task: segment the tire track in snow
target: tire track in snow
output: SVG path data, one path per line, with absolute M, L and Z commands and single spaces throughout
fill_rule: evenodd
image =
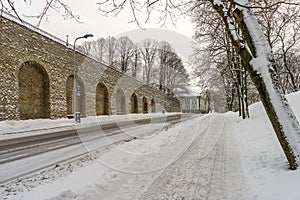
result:
M 205 199 L 210 200 L 251 200 L 247 195 L 244 179 L 239 158 L 239 153 L 235 148 L 235 143 L 234 139 L 230 135 L 230 124 L 225 124 L 223 131 L 223 136 L 220 141 L 220 145 L 218 145 L 218 149 L 216 155 L 214 166 L 210 183 L 207 196 Z
M 213 114 L 211 117 L 211 121 L 205 134 L 200 134 L 193 142 L 189 149 L 175 162 L 163 171 L 161 175 L 157 178 L 139 198 L 140 199 L 170 199 L 174 200 L 179 199 L 201 200 L 208 199 L 223 200 L 228 199 L 232 200 L 237 199 L 242 199 L 240 192 L 233 193 L 237 185 L 241 183 L 239 176 L 235 176 L 237 168 L 239 168 L 238 163 L 232 162 L 235 158 L 229 154 L 233 153 L 232 147 L 229 152 L 226 146 L 231 145 L 227 143 L 228 139 L 224 132 L 225 118 L 225 114 Z M 235 178 L 228 182 L 228 179 L 232 178 L 233 176 Z M 235 181 L 235 185 L 230 185 Z

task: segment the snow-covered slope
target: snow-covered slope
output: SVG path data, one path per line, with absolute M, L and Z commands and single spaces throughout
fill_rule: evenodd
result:
M 292 171 L 288 169 L 287 161 L 281 148 L 276 136 L 266 115 L 262 104 L 259 102 L 250 106 L 250 112 L 251 118 L 244 120 L 236 118 L 236 113 L 229 113 L 228 115 L 232 116 L 232 130 L 234 134 L 240 154 L 240 159 L 244 173 L 245 181 L 248 186 L 249 191 L 253 198 L 253 199 L 266 200 L 300 200 L 300 192 L 299 188 L 300 182 L 300 170 Z M 299 92 L 288 95 L 288 99 L 298 119 L 300 119 L 300 92 Z

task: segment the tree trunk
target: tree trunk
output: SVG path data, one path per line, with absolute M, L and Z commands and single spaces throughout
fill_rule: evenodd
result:
M 286 99 L 274 69 L 275 68 L 272 55 L 271 48 L 261 49 L 258 44 L 262 39 L 259 41 L 253 38 L 256 33 L 253 31 L 260 31 L 260 37 L 264 36 L 262 30 L 257 30 L 258 24 L 256 20 L 255 27 L 250 27 L 255 19 L 255 18 L 249 9 L 240 10 L 236 9 L 235 12 L 235 16 L 243 34 L 243 36 L 251 50 L 251 52 L 254 57 L 250 56 L 249 52 L 244 50 L 241 54 L 245 54 L 247 52 L 248 55 L 244 61 L 246 68 L 250 75 L 259 93 L 262 102 L 276 134 L 289 163 L 291 169 L 297 169 L 300 163 L 300 159 L 299 155 L 300 151 L 299 144 L 300 129 L 299 124 Z M 264 45 L 268 44 L 265 40 Z M 249 13 L 245 16 L 245 12 Z M 264 67 L 261 70 L 260 67 Z
M 245 73 L 244 80 L 245 92 L 244 90 L 245 94 L 244 94 L 245 96 L 245 100 L 246 114 L 249 119 L 250 117 L 249 109 L 248 98 L 248 93 L 247 78 L 247 73 L 245 70 L 244 75 Z
M 226 26 L 226 30 L 229 32 L 231 40 L 237 51 L 240 55 L 243 63 L 258 91 L 263 105 L 285 154 L 289 163 L 290 169 L 297 169 L 300 163 L 300 159 L 299 155 L 300 151 L 300 126 L 285 97 L 274 70 L 273 55 L 270 47 L 256 19 L 249 8 L 234 5 L 230 8 L 236 8 L 231 14 L 235 15 L 233 19 L 228 16 L 229 11 L 225 9 L 224 5 L 218 0 L 216 4 L 213 0 L 210 0 L 214 8 L 222 18 Z M 236 23 L 241 31 L 245 43 L 242 46 L 240 39 L 236 37 L 236 32 L 232 28 L 232 23 Z M 245 47 L 246 44 L 248 48 Z

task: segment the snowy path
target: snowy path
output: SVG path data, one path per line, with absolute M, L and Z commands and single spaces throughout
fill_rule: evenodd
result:
M 224 114 L 217 114 L 212 116 L 211 122 L 209 128 L 206 132 L 200 134 L 193 142 L 189 149 L 174 163 L 167 168 L 164 171 L 138 199 L 186 199 L 197 200 L 210 199 L 223 200 L 246 199 L 243 195 L 245 191 L 243 187 L 243 178 L 241 174 L 237 152 L 229 137 L 228 132 L 225 116 Z
M 17 200 L 48 199 L 54 200 L 69 199 L 81 200 L 86 199 L 96 200 L 100 199 L 115 200 L 143 199 L 168 200 L 184 199 L 189 200 L 203 200 L 207 199 L 224 200 L 247 200 L 245 186 L 240 164 L 239 157 L 232 133 L 231 121 L 226 114 L 213 114 L 201 116 L 173 126 L 166 130 L 161 130 L 156 134 L 149 137 L 144 137 L 118 145 L 108 151 L 93 155 L 93 159 L 85 164 L 76 160 L 72 163 L 67 163 L 19 181 L 10 183 L 2 190 L 6 190 L 2 194 L 5 199 Z M 74 173 L 69 172 L 70 165 L 74 167 Z M 146 129 L 141 127 L 140 133 L 145 133 Z

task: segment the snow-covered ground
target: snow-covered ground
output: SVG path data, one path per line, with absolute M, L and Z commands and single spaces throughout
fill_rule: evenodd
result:
M 137 120 L 147 118 L 153 119 L 159 117 L 163 116 L 162 113 L 151 113 L 147 114 L 130 114 L 126 115 L 96 116 L 92 116 L 81 119 L 81 123 L 74 125 L 74 119 L 69 119 L 65 118 L 53 120 L 49 119 L 24 120 L 0 121 L 0 139 L 6 139 L 31 135 L 47 133 L 56 131 L 60 130 L 73 129 L 76 125 L 76 127 L 81 128 L 96 125 L 98 125 L 100 121 L 102 124 L 114 122 L 119 122 L 131 120 Z M 166 113 L 163 115 L 171 115 L 177 113 Z
M 239 152 L 245 179 L 250 193 L 252 195 L 252 199 L 271 200 L 280 200 L 284 199 L 289 200 L 300 200 L 300 192 L 299 188 L 300 182 L 300 170 L 293 171 L 288 169 L 288 164 L 286 159 L 269 121 L 260 102 L 256 104 L 252 105 L 250 111 L 251 119 L 246 120 L 242 120 L 235 117 L 232 120 L 232 133 L 237 141 L 239 142 L 237 146 Z M 295 114 L 299 122 L 300 119 L 300 92 L 288 95 L 288 99 Z M 233 113 L 227 114 L 233 117 Z
M 280 200 L 284 199 L 291 200 L 300 200 L 300 170 L 293 171 L 289 170 L 286 160 L 261 104 L 257 103 L 250 107 L 251 119 L 241 120 L 236 113 L 219 114 L 215 113 L 197 117 L 193 119 L 160 131 L 153 135 L 146 135 L 131 141 L 122 143 L 105 150 L 87 155 L 49 168 L 29 177 L 24 177 L 0 186 L 0 199 L 128 199 L 183 199 L 222 199 Z M 300 120 L 300 93 L 298 92 L 288 97 L 296 115 Z M 0 126 L 6 126 L 4 121 Z

